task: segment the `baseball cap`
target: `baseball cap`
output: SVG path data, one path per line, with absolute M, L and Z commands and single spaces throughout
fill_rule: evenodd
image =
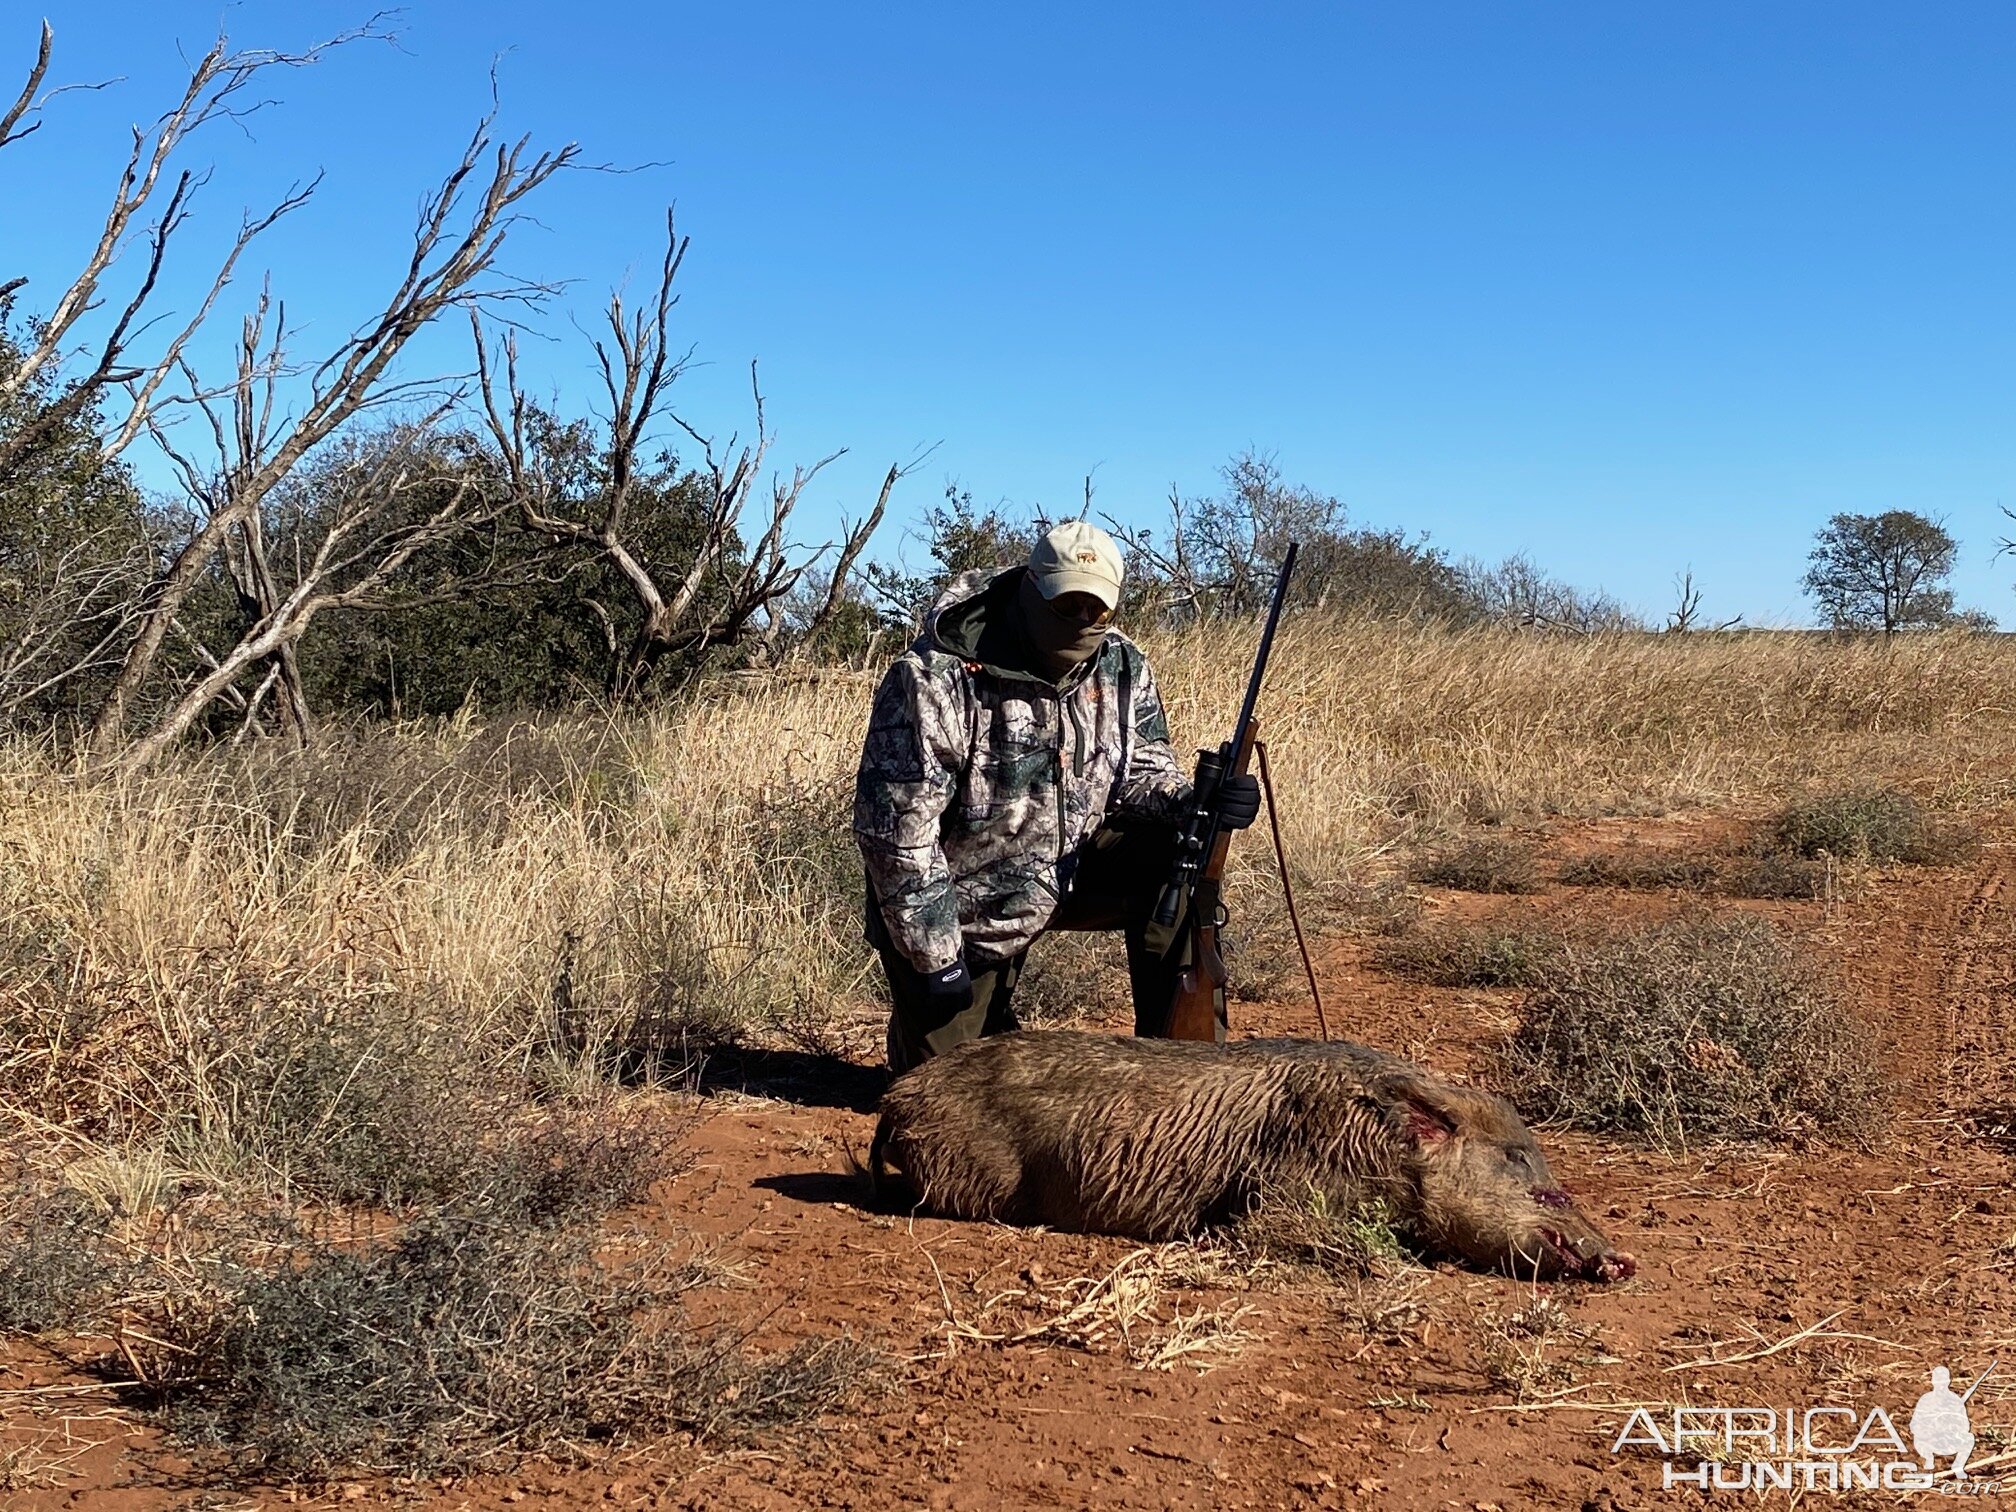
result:
M 1053 527 L 1034 545 L 1027 568 L 1046 600 L 1065 593 L 1080 592 L 1095 596 L 1110 611 L 1118 606 L 1123 575 L 1122 557 L 1114 540 L 1105 530 L 1081 520 L 1068 520 Z

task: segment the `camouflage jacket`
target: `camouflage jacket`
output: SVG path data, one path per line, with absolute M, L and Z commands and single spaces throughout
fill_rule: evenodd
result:
M 963 574 L 940 599 L 911 649 L 885 674 L 876 694 L 856 783 L 852 825 L 883 920 L 896 947 L 920 971 L 943 969 L 967 946 L 982 957 L 1001 958 L 1019 953 L 1043 930 L 1069 883 L 1081 847 L 1110 811 L 1173 817 L 1189 784 L 1169 744 L 1166 715 L 1139 646 L 1117 631 L 1109 631 L 1097 652 L 1060 684 L 978 659 L 982 628 L 990 615 L 1010 615 L 1023 569 Z

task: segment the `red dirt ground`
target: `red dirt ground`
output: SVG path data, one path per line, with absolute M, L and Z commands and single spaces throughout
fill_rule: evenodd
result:
M 1153 1343 L 1171 1316 L 1244 1306 L 1242 1345 L 1198 1368 L 1140 1369 L 1119 1343 L 990 1342 L 1064 1311 L 1064 1284 L 1109 1273 L 1137 1247 L 1124 1241 L 871 1214 L 846 1161 L 871 1132 L 874 1078 L 864 1071 L 715 1095 L 695 1136 L 696 1166 L 667 1188 L 653 1224 L 717 1236 L 746 1263 L 746 1283 L 715 1296 L 724 1314 L 759 1319 L 765 1343 L 849 1329 L 901 1361 L 895 1385 L 798 1437 L 726 1454 L 676 1444 L 621 1454 L 591 1473 L 545 1469 L 444 1483 L 218 1490 L 174 1459 L 48 1357 L 23 1352 L 0 1403 L 0 1481 L 7 1505 L 146 1509 L 395 1499 L 448 1508 L 578 1504 L 707 1508 L 1179 1507 L 1632 1508 L 1705 1502 L 1696 1489 L 1662 1490 L 1659 1455 L 1611 1448 L 1633 1405 L 1669 1404 L 1884 1407 L 1902 1429 L 1933 1364 L 1948 1363 L 1960 1388 L 1998 1356 L 2016 1367 L 2016 1201 L 2009 1188 L 2015 1140 L 2016 890 L 2005 883 L 2009 843 L 1998 834 L 1971 870 L 1879 874 L 1838 904 L 1746 904 L 1808 935 L 1887 1039 L 1897 1113 L 1878 1150 L 1742 1148 L 1674 1158 L 1587 1136 L 1542 1132 L 1556 1169 L 1642 1267 L 1627 1285 L 1541 1287 L 1444 1268 L 1422 1279 L 1425 1324 L 1395 1343 L 1368 1338 L 1333 1291 L 1307 1283 L 1283 1290 L 1205 1269 L 1198 1286 L 1166 1293 L 1137 1343 Z M 1457 1077 L 1484 1074 L 1490 1045 L 1511 1025 L 1512 994 L 1436 990 L 1382 977 L 1349 940 L 1330 947 L 1321 972 L 1333 1033 L 1408 1054 Z M 1561 1305 L 1580 1336 L 1552 1341 L 1523 1402 L 1488 1368 L 1494 1326 L 1544 1295 Z M 1727 837 L 1728 820 L 1556 822 L 1539 838 L 1550 861 L 1633 842 L 1699 848 Z M 1555 889 L 1531 898 L 1484 899 L 1430 891 L 1429 914 L 1670 911 L 1677 899 Z M 1971 1402 L 1979 1476 L 2016 1475 L 2016 1368 L 1989 1378 Z M 1235 1007 L 1236 1033 L 1314 1033 L 1307 1004 Z

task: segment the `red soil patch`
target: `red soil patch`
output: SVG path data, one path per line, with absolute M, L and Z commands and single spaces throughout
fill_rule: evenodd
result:
M 1839 904 L 1744 904 L 1807 933 L 1887 1039 L 1898 1114 L 1878 1151 L 1744 1149 L 1673 1158 L 1586 1136 L 1541 1132 L 1557 1169 L 1642 1268 L 1619 1288 L 1544 1287 L 1585 1335 L 1547 1351 L 1567 1371 L 1521 1404 L 1489 1371 L 1491 1323 L 1530 1305 L 1534 1287 L 1444 1268 L 1426 1278 L 1426 1331 L 1412 1343 L 1378 1343 L 1353 1328 L 1322 1289 L 1242 1292 L 1225 1284 L 1180 1294 L 1185 1311 L 1242 1302 L 1250 1341 L 1214 1369 L 1139 1370 L 1120 1350 L 984 1342 L 990 1297 L 1060 1278 L 1105 1274 L 1135 1247 L 1129 1242 L 864 1213 L 845 1151 L 865 1148 L 873 1117 L 806 1084 L 798 1101 L 721 1097 L 695 1136 L 697 1165 L 668 1188 L 653 1223 L 720 1236 L 747 1262 L 748 1286 L 715 1294 L 723 1314 L 758 1320 L 765 1342 L 850 1329 L 904 1361 L 896 1388 L 792 1441 L 721 1455 L 678 1444 L 620 1455 L 592 1473 L 540 1471 L 440 1484 L 236 1492 L 213 1505 L 391 1497 L 450 1507 L 617 1504 L 681 1507 L 1571 1507 L 1609 1487 L 1620 1508 L 1696 1504 L 1701 1492 L 1662 1489 L 1659 1458 L 1610 1450 L 1633 1403 L 1884 1407 L 1902 1428 L 1933 1364 L 1949 1363 L 1960 1386 L 2016 1344 L 2016 1201 L 1996 1113 L 2016 1106 L 2009 1033 L 2016 1018 L 2016 889 L 2003 884 L 2003 846 L 1991 843 L 1971 872 L 1891 872 Z M 102 1395 L 5 1396 L 5 1443 L 23 1447 L 12 1504 L 147 1508 L 191 1500 L 153 1434 L 98 1411 Z M 1515 994 L 1433 989 L 1379 976 L 1355 941 L 1331 947 L 1321 970 L 1333 1033 L 1410 1054 L 1450 1074 L 1489 1080 L 1489 1049 L 1511 1024 Z M 1430 897 L 1430 915 L 1654 914 L 1685 905 L 1672 897 L 1557 889 L 1529 898 Z M 1538 837 L 1549 863 L 1632 839 L 1694 847 L 1728 838 L 1726 821 L 1560 822 Z M 2016 1373 L 1998 1372 L 1971 1402 L 1980 1474 L 2015 1474 Z M 1306 1002 L 1240 1008 L 1237 1033 L 1314 1033 Z M 10 1388 L 78 1381 L 50 1357 L 23 1350 Z

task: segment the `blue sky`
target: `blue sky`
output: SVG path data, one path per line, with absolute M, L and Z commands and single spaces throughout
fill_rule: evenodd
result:
M 1063 505 L 1096 468 L 1097 508 L 1152 519 L 1170 488 L 1202 493 L 1234 451 L 1268 449 L 1290 478 L 1340 495 L 1360 522 L 1422 531 L 1460 556 L 1527 551 L 1555 572 L 1663 613 L 1675 573 L 1692 565 L 1713 614 L 1803 620 L 1797 581 L 1812 533 L 1831 512 L 1909 508 L 1944 517 L 1963 542 L 1959 594 L 2016 624 L 2016 562 L 1990 560 L 2016 496 L 2016 285 L 2010 274 L 2016 215 L 2016 8 L 1968 3 L 1050 5 L 418 3 L 396 20 L 400 45 L 355 47 L 275 84 L 279 106 L 200 145 L 218 168 L 189 252 L 296 177 L 327 170 L 318 200 L 261 249 L 293 317 L 333 336 L 389 283 L 419 194 L 456 152 L 498 66 L 506 130 L 581 144 L 588 160 L 662 166 L 553 184 L 506 259 L 516 272 L 580 280 L 528 354 L 542 385 L 585 401 L 584 323 L 614 283 L 648 278 L 665 202 L 693 238 L 678 325 L 704 363 L 682 382 L 682 408 L 705 430 L 735 425 L 750 358 L 760 358 L 783 459 L 852 448 L 808 508 L 808 533 L 865 502 L 887 463 L 939 444 L 901 500 L 916 508 L 955 478 L 982 499 Z M 364 19 L 363 5 L 51 2 L 59 79 L 124 79 L 57 102 L 43 135 L 0 154 L 0 250 L 47 291 L 92 225 L 125 124 L 159 109 L 183 48 L 200 49 L 222 21 L 241 45 L 291 47 Z M 26 66 L 36 12 L 0 6 L 0 56 Z M 447 341 L 416 359 L 458 361 Z

